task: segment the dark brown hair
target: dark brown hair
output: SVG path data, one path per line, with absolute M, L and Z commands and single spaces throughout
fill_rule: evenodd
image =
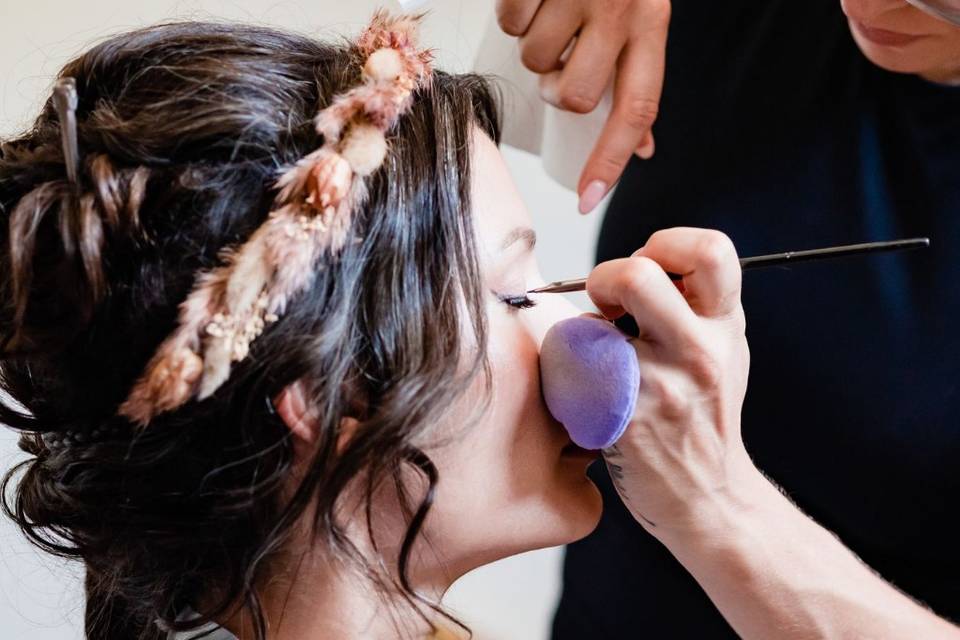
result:
M 174 329 L 178 305 L 191 289 L 198 271 L 218 264 L 218 252 L 243 240 L 266 218 L 277 171 L 321 145 L 310 119 L 334 96 L 361 81 L 356 50 L 269 29 L 224 24 L 180 23 L 147 28 L 111 38 L 66 65 L 59 75 L 77 79 L 77 123 L 82 164 L 76 188 L 67 180 L 56 112 L 49 101 L 28 133 L 3 142 L 0 173 L 0 388 L 26 409 L 0 402 L 0 422 L 23 433 L 19 445 L 33 456 L 9 472 L 3 482 L 4 507 L 32 541 L 51 553 L 82 559 L 87 570 L 87 638 L 163 638 L 160 625 L 183 630 L 224 614 L 238 603 L 250 609 L 260 640 L 267 630 L 255 583 L 309 504 L 317 504 L 314 530 L 319 543 L 363 565 L 362 559 L 333 515 L 344 487 L 362 473 L 369 495 L 380 482 L 397 482 L 411 518 L 394 578 L 364 564 L 371 579 L 401 591 L 416 610 L 437 606 L 414 593 L 407 580 L 406 560 L 427 511 L 437 471 L 415 444 L 474 379 L 488 375 L 482 294 L 469 205 L 469 147 L 473 125 L 499 141 L 497 102 L 482 77 L 436 73 L 432 90 L 422 93 L 391 136 L 387 162 L 370 180 L 370 201 L 355 216 L 352 243 L 318 269 L 313 286 L 264 334 L 213 397 L 160 416 L 140 431 L 115 413 L 156 347 Z M 307 383 L 322 424 L 314 460 L 295 495 L 287 491 L 293 451 L 288 430 L 273 413 L 268 399 L 299 378 Z M 410 466 L 420 471 L 430 488 L 414 500 L 403 488 L 401 473 Z M 194 623 L 176 622 L 177 612 L 215 592 L 217 597 Z M 339 425 L 349 415 L 361 423 L 344 452 L 335 452 Z M 464 363 L 464 326 L 480 344 L 476 357 Z

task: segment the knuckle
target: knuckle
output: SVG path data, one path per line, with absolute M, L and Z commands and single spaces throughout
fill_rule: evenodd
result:
M 684 392 L 678 384 L 666 379 L 658 377 L 644 381 L 649 390 L 655 397 L 656 410 L 662 417 L 672 421 L 681 421 L 691 413 L 691 401 L 688 393 Z
M 503 32 L 511 36 L 518 37 L 523 35 L 524 31 L 514 19 L 510 18 L 507 19 L 501 18 L 498 22 Z
M 602 153 L 597 155 L 593 163 L 593 167 L 596 171 L 598 175 L 605 176 L 613 176 L 613 181 L 623 170 L 626 163 L 626 159 L 621 159 L 614 155 L 607 149 Z
M 632 97 L 626 100 L 621 107 L 621 116 L 626 125 L 635 130 L 645 130 L 651 128 L 656 120 L 658 113 L 659 105 L 657 101 L 646 97 Z
M 636 257 L 630 259 L 620 276 L 619 286 L 628 296 L 635 298 L 644 295 L 662 270 L 655 262 L 647 258 Z
M 506 34 L 519 37 L 523 35 L 526 31 L 527 27 L 518 11 L 513 7 L 511 3 L 502 0 L 496 3 L 496 18 L 499 26 Z
M 672 12 L 672 4 L 670 0 L 648 0 L 647 15 L 647 20 L 655 26 L 664 27 L 668 25 L 670 21 Z
M 709 270 L 717 270 L 737 259 L 736 251 L 730 238 L 721 232 L 713 230 L 706 232 L 698 244 L 697 251 L 699 266 Z
M 539 43 L 533 43 L 521 38 L 520 49 L 520 56 L 522 64 L 528 69 L 536 73 L 545 73 L 554 69 L 554 61 L 548 59 L 548 57 L 543 55 L 542 48 Z
M 718 387 L 721 381 L 723 369 L 718 360 L 713 354 L 705 350 L 698 349 L 688 355 L 685 367 L 686 371 L 698 388 L 712 389 Z
M 735 307 L 735 310 L 731 318 L 732 329 L 737 339 L 745 344 L 746 344 L 746 319 L 744 310 L 742 304 L 738 302 Z
M 634 4 L 634 0 L 603 0 L 599 5 L 599 14 L 616 23 L 621 23 L 624 18 L 628 16 Z
M 651 234 L 647 240 L 645 247 L 654 247 L 658 248 L 662 245 L 666 247 L 670 245 L 670 241 L 674 232 L 674 229 L 660 229 Z M 642 248 L 637 251 L 641 251 L 644 249 Z
M 565 110 L 577 113 L 588 113 L 594 110 L 599 102 L 599 96 L 594 93 L 584 84 L 580 82 L 570 82 L 562 84 L 558 91 L 559 106 Z

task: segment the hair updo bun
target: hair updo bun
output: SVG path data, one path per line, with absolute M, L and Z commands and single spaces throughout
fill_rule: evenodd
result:
M 242 242 L 267 218 L 277 172 L 320 145 L 311 119 L 332 97 L 359 83 L 363 70 L 355 50 L 273 30 L 225 24 L 182 23 L 155 26 L 110 38 L 67 64 L 60 74 L 76 80 L 76 126 L 80 158 L 75 184 L 69 180 L 56 110 L 49 100 L 29 132 L 3 142 L 0 158 L 0 423 L 21 432 L 20 447 L 32 455 L 3 478 L 4 507 L 33 542 L 52 553 L 82 560 L 86 569 L 86 635 L 94 639 L 163 638 L 166 629 L 195 628 L 239 605 L 249 608 L 260 640 L 267 634 L 256 581 L 308 506 L 315 506 L 318 542 L 361 566 L 379 586 L 399 590 L 413 607 L 438 607 L 410 591 L 403 556 L 397 586 L 357 554 L 334 516 L 337 498 L 360 469 L 374 479 L 400 483 L 411 465 L 433 484 L 437 479 L 428 458 L 413 445 L 486 367 L 483 300 L 469 206 L 469 151 L 472 126 L 499 140 L 496 100 L 483 78 L 436 73 L 431 91 L 419 96 L 389 138 L 385 164 L 369 178 L 369 200 L 355 216 L 355 241 L 319 269 L 310 290 L 267 329 L 214 395 L 159 416 L 140 430 L 116 412 L 154 351 L 176 325 L 177 311 L 201 271 L 218 266 L 225 250 Z M 289 485 L 292 451 L 287 429 L 273 413 L 269 399 L 297 379 L 305 381 L 322 418 L 315 459 L 291 498 Z M 404 494 L 413 515 L 403 546 L 408 553 L 430 501 Z M 335 451 L 339 425 L 344 416 L 358 417 L 361 426 L 344 452 Z M 464 368 L 464 323 L 482 348 Z M 185 605 L 204 606 L 197 621 L 176 620 Z

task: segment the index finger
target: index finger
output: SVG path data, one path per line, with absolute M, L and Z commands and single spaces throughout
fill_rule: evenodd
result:
M 591 211 L 619 178 L 628 161 L 650 131 L 658 113 L 663 82 L 667 33 L 669 18 L 669 14 L 664 22 L 652 25 L 639 36 L 634 36 L 621 53 L 615 80 L 613 109 L 583 170 L 578 187 L 581 214 Z
M 654 261 L 645 257 L 631 257 L 611 260 L 597 265 L 588 276 L 586 290 L 592 301 L 606 318 L 613 319 L 629 312 L 640 329 L 640 339 L 664 345 L 678 353 L 683 353 L 688 345 L 698 342 L 700 320 L 674 285 L 664 270 Z
M 655 232 L 643 247 L 633 255 L 651 258 L 666 270 L 683 276 L 684 294 L 690 306 L 698 315 L 712 317 L 727 315 L 735 310 L 740 305 L 741 281 L 741 268 L 734 245 L 726 235 L 714 230 L 678 227 Z

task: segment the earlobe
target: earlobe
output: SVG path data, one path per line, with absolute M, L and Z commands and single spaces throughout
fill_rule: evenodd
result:
M 359 421 L 351 417 L 343 417 L 340 422 L 340 430 L 338 435 L 336 448 L 338 455 L 342 453 L 349 444 L 356 432 L 359 425 Z
M 319 423 L 307 400 L 305 385 L 300 379 L 283 389 L 273 401 L 277 413 L 290 430 L 294 437 L 308 444 L 312 444 L 316 441 Z

